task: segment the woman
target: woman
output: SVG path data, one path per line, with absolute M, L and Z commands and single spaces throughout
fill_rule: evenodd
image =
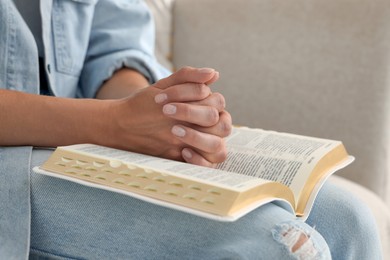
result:
M 6 259 L 33 257 L 84 259 L 330 259 L 381 259 L 379 240 L 370 212 L 350 195 L 330 185 L 325 185 L 307 222 L 298 221 L 289 213 L 272 203 L 256 210 L 234 223 L 219 223 L 152 205 L 121 195 L 94 189 L 32 173 L 30 169 L 46 160 L 52 151 L 41 148 L 78 143 L 93 143 L 150 154 L 206 166 L 223 161 L 227 155 L 223 139 L 231 131 L 231 118 L 225 107 L 223 96 L 212 92 L 209 86 L 218 79 L 219 73 L 212 69 L 184 68 L 171 75 L 158 64 L 153 56 L 153 29 L 150 15 L 143 2 L 136 0 L 44 0 L 37 1 L 0 0 L 1 24 L 1 49 L 0 80 L 1 84 L 0 97 L 0 163 L 0 201 L 2 208 L 0 222 L 0 257 Z

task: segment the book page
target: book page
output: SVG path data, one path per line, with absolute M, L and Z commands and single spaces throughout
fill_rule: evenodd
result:
M 308 137 L 262 130 L 258 129 L 238 128 L 234 128 L 232 133 L 227 140 L 228 154 L 228 160 L 218 165 L 217 168 L 223 170 L 233 172 L 277 182 L 284 184 L 292 189 L 296 198 L 299 196 L 300 191 L 316 164 L 321 158 L 325 154 L 335 148 L 340 142 L 331 140 Z
M 217 183 L 226 187 L 241 190 L 245 190 L 261 183 L 267 183 L 269 181 L 251 177 L 251 176 L 227 172 L 222 170 L 205 167 L 156 157 L 152 156 L 129 152 L 116 149 L 88 144 L 84 144 L 80 145 L 77 145 L 62 147 L 62 149 L 100 156 L 107 159 L 111 160 L 113 164 L 122 162 L 137 165 L 143 168 L 149 168 L 158 170 L 162 172 L 168 172 L 173 175 L 183 175 L 187 178 L 211 184 Z

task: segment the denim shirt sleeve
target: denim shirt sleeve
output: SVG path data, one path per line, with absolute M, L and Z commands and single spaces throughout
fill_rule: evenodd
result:
M 109 79 L 115 71 L 123 67 L 133 68 L 141 73 L 152 83 L 163 77 L 168 75 L 169 71 L 160 65 L 154 57 L 154 26 L 152 17 L 145 3 L 139 0 L 100 0 L 96 5 L 91 31 L 89 45 L 83 69 L 80 78 L 79 86 L 84 97 L 94 97 L 96 93 L 105 80 Z

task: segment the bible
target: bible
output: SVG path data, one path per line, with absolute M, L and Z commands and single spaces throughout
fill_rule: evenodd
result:
M 226 138 L 228 153 L 227 159 L 213 168 L 199 166 L 177 161 L 91 144 L 81 144 L 57 147 L 50 157 L 43 165 L 34 168 L 35 172 L 71 181 L 88 186 L 125 194 L 148 202 L 220 221 L 234 221 L 260 206 L 270 202 L 275 203 L 301 218 L 306 218 L 322 185 L 331 174 L 351 163 L 355 159 L 348 154 L 342 142 L 338 141 L 243 127 L 234 127 L 230 136 Z

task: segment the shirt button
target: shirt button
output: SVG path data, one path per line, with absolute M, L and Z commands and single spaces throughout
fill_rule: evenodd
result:
M 50 66 L 50 64 L 48 64 L 47 67 L 48 73 L 51 73 Z

